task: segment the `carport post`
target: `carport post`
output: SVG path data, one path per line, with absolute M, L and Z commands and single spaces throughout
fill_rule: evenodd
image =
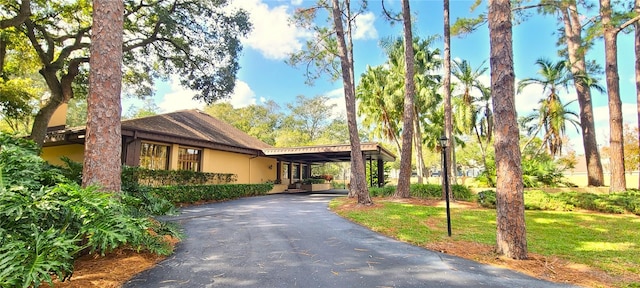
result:
M 369 170 L 370 180 L 370 184 L 369 182 L 370 186 L 368 187 L 373 187 L 373 173 L 372 158 L 369 158 Z
M 384 175 L 384 161 L 381 159 L 377 159 L 377 163 L 378 187 L 383 187 L 385 182 Z

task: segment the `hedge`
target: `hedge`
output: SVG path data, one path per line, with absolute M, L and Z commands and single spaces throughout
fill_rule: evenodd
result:
M 415 198 L 432 199 L 438 199 L 442 198 L 442 186 L 437 184 L 410 184 L 410 195 Z M 452 198 L 459 200 L 469 200 L 473 199 L 473 194 L 467 187 L 463 185 L 458 185 L 456 184 L 451 186 L 452 193 L 454 197 Z M 386 186 L 379 188 L 369 188 L 371 195 L 375 197 L 388 197 L 393 195 L 396 190 L 396 186 Z
M 530 210 L 544 210 L 567 211 L 572 211 L 576 208 L 606 213 L 621 214 L 627 212 L 640 215 L 640 192 L 635 190 L 630 190 L 626 192 L 610 194 L 597 194 L 589 193 L 569 192 L 555 193 L 553 194 L 538 190 L 524 192 L 525 209 Z M 496 208 L 496 197 L 495 192 L 491 190 L 478 192 L 477 200 L 483 207 L 492 208 Z
M 200 201 L 217 201 L 226 200 L 244 197 L 264 195 L 269 191 L 273 189 L 273 184 L 266 183 L 264 184 L 228 184 L 206 185 L 174 186 L 152 187 L 147 188 L 149 192 L 153 194 L 177 204 L 180 203 L 194 203 Z
M 237 181 L 237 175 L 230 173 L 212 173 L 198 172 L 186 170 L 153 170 L 137 167 L 123 166 L 122 173 L 122 178 L 123 186 L 130 185 L 136 185 L 157 187 L 164 186 L 187 185 L 221 184 L 228 184 Z

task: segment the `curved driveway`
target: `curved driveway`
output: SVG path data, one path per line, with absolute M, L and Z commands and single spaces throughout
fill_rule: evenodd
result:
M 184 208 L 179 216 L 166 218 L 181 223 L 187 236 L 177 247 L 175 254 L 161 262 L 157 266 L 138 275 L 126 283 L 123 287 L 338 287 L 569 287 L 535 279 L 522 274 L 431 251 L 387 238 L 341 218 L 327 209 L 327 202 L 337 194 L 327 193 L 323 194 L 278 194 Z

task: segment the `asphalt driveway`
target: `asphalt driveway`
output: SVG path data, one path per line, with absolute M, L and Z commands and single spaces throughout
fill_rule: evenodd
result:
M 154 268 L 137 275 L 122 287 L 569 287 L 532 278 L 522 274 L 431 251 L 387 238 L 341 218 L 327 209 L 328 200 L 338 195 L 337 191 L 332 193 L 316 194 L 282 194 L 240 199 L 232 201 L 184 208 L 179 216 L 166 218 L 181 223 L 187 236 L 177 247 L 175 254 L 160 263 Z

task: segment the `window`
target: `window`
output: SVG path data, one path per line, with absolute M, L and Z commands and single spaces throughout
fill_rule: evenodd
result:
M 299 171 L 300 165 L 296 163 L 295 162 L 292 166 L 292 178 L 295 179 L 300 179 L 300 169 Z
M 140 163 L 140 167 L 153 170 L 168 170 L 169 150 L 169 146 L 165 145 L 149 143 L 142 142 L 141 144 Z
M 289 179 L 289 163 L 282 163 L 281 166 L 282 173 L 281 178 L 284 179 Z
M 200 165 L 202 150 L 192 148 L 188 148 L 180 147 L 178 155 L 178 169 L 181 170 L 200 171 Z

